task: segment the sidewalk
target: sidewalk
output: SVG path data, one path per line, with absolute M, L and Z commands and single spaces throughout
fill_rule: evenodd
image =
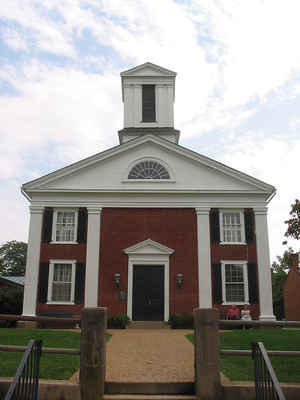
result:
M 107 331 L 113 335 L 107 345 L 106 381 L 123 382 L 192 382 L 194 379 L 194 346 L 189 342 L 185 336 L 188 333 L 193 333 L 189 330 L 168 330 L 158 329 L 154 330 L 132 329 L 127 330 L 113 330 Z

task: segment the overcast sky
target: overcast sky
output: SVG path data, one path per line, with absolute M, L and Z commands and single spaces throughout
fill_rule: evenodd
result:
M 182 145 L 251 175 L 275 186 L 278 191 L 269 208 L 269 223 L 271 258 L 282 254 L 286 247 L 282 245 L 291 203 L 299 197 L 300 111 L 300 53 L 299 48 L 300 26 L 300 2 L 295 0 L 61 0 L 8 0 L 0 2 L 0 152 L 1 216 L 0 243 L 13 239 L 27 241 L 29 217 L 28 202 L 20 193 L 20 184 L 118 144 L 117 130 L 123 128 L 120 72 L 148 61 L 177 72 L 175 114 L 175 128 L 180 129 Z M 300 244 L 289 240 L 295 250 L 299 250 Z

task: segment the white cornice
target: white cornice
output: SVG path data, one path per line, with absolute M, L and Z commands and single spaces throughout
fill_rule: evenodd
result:
M 180 200 L 176 199 L 172 200 L 161 200 L 156 198 L 151 201 L 147 199 L 143 200 L 129 199 L 122 199 L 118 198 L 114 199 L 108 198 L 110 199 L 102 199 L 97 203 L 90 199 L 72 200 L 42 200 L 34 201 L 34 206 L 41 207 L 68 207 L 72 208 L 85 207 L 92 208 L 100 210 L 106 207 L 117 208 L 193 208 L 197 209 L 220 208 L 228 208 L 233 209 L 248 208 L 261 209 L 265 206 L 263 201 L 251 200 L 248 199 L 235 201 L 231 199 L 227 200 L 223 198 L 211 200 L 207 199 L 190 199 Z
M 30 193 L 96 193 L 112 193 L 110 194 L 119 193 L 137 193 L 135 194 L 142 193 L 165 193 L 176 194 L 174 193 L 183 194 L 245 194 L 254 194 L 263 195 L 267 192 L 265 192 L 254 190 L 242 190 L 208 189 L 210 190 L 202 189 L 189 189 L 191 188 L 176 189 L 154 188 L 156 189 L 144 188 L 125 189 L 123 188 L 80 188 L 60 189 L 52 188 L 42 189 L 36 188 L 38 189 L 30 189 Z M 136 182 L 132 180 L 128 180 L 123 183 L 136 183 L 140 184 L 142 182 L 139 180 Z M 174 183 L 174 181 L 167 181 L 162 183 Z M 148 185 L 150 181 L 146 180 L 145 184 Z M 162 181 L 154 182 L 160 184 L 161 182 Z
M 136 76 L 136 74 L 137 72 L 147 68 L 151 69 L 157 72 L 158 72 L 164 76 L 176 76 L 177 74 L 176 72 L 172 71 L 157 65 L 150 62 L 146 62 L 146 63 L 140 65 L 124 71 L 120 73 L 121 77 Z M 137 75 L 140 76 L 142 75 Z

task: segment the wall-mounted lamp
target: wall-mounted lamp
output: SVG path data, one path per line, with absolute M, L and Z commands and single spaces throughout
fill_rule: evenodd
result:
M 184 281 L 183 275 L 182 273 L 178 273 L 176 276 L 176 280 L 178 288 L 182 288 L 181 287 L 183 283 L 183 279 Z
M 116 273 L 115 272 L 114 277 L 113 279 L 117 287 L 121 286 L 120 285 L 120 273 Z

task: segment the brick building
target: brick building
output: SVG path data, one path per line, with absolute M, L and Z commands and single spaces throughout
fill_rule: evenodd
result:
M 242 305 L 249 302 L 254 318 L 274 319 L 272 300 L 267 221 L 267 204 L 275 193 L 274 187 L 188 149 L 178 144 L 180 132 L 174 128 L 173 106 L 175 99 L 175 72 L 147 63 L 121 73 L 124 108 L 124 128 L 119 131 L 119 145 L 23 185 L 22 190 L 30 202 L 30 226 L 23 315 L 35 315 L 44 312 L 69 312 L 76 316 L 83 307 L 106 306 L 110 315 L 126 313 L 134 320 L 168 320 L 170 314 L 191 313 L 195 307 L 217 307 L 224 311 L 233 303 Z
M 292 264 L 288 273 L 286 280 L 284 284 L 284 302 L 285 318 L 290 321 L 300 321 L 300 270 L 299 268 L 300 264 L 300 253 L 298 254 L 292 254 Z

